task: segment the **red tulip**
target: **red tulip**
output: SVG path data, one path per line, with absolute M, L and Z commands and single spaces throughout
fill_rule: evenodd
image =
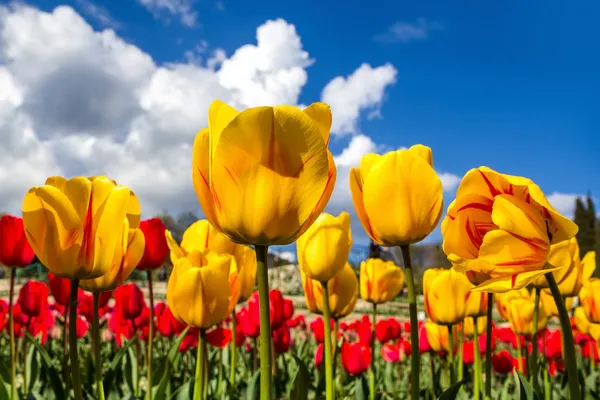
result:
M 154 270 L 162 267 L 170 252 L 167 243 L 165 235 L 166 228 L 159 217 L 141 221 L 140 228 L 144 234 L 145 240 L 145 246 L 144 253 L 141 260 L 136 267 L 138 270 Z
M 85 317 L 88 322 L 92 322 L 94 313 L 93 306 L 93 295 L 82 290 L 78 291 L 78 312 Z M 99 293 L 99 306 L 98 315 L 100 320 L 109 310 L 108 303 L 112 295 L 112 291 Z
M 386 320 L 381 320 L 376 323 L 376 327 L 375 334 L 378 341 L 383 344 L 389 341 L 394 340 L 399 338 L 401 334 L 401 330 L 400 325 L 395 319 L 391 318 Z
M 35 317 L 30 320 L 27 329 L 30 334 L 35 337 L 39 336 L 42 344 L 45 344 L 47 340 L 49 330 L 54 326 L 55 319 L 49 307 L 47 305 L 44 310 L 41 313 L 41 314 Z
M 527 375 L 527 367 L 526 358 L 522 356 L 521 357 L 517 357 L 512 359 L 513 368 L 517 369 L 519 371 L 523 374 Z M 520 358 L 521 362 L 519 364 L 519 360 Z
M 284 300 L 280 291 L 276 289 L 271 289 L 269 293 L 270 321 L 272 332 L 285 323 L 284 312 Z M 255 325 L 260 326 L 260 316 L 259 295 L 257 290 L 252 295 L 248 302 L 248 306 L 250 313 Z
M 8 321 L 8 302 L 2 299 L 0 299 L 0 332 L 2 332 L 4 328 Z
M 381 350 L 382 358 L 387 362 L 393 363 L 398 362 L 400 361 L 400 357 L 399 350 L 396 344 L 389 343 L 385 343 L 381 348 Z
M 76 334 L 77 338 L 81 339 L 82 338 L 86 335 L 89 329 L 89 325 L 86 319 L 85 319 L 81 317 L 77 317 L 76 322 Z
M 245 335 L 245 336 L 253 338 L 259 336 L 259 325 L 255 324 L 254 319 L 250 315 L 250 311 L 248 307 L 243 307 L 238 313 L 238 318 L 239 324 L 241 328 Z M 253 294 L 249 302 L 251 301 L 254 296 Z
M 166 337 L 170 338 L 174 336 L 178 335 L 185 329 L 187 325 L 181 322 L 174 318 L 170 309 L 165 303 L 158 303 L 155 307 L 155 313 L 157 316 L 157 329 L 160 334 Z M 161 307 L 163 311 L 159 311 Z
M 575 335 L 574 336 L 574 343 L 580 346 L 586 345 L 585 344 L 589 341 L 593 339 L 588 335 L 579 332 Z
M 273 343 L 273 347 L 275 354 L 279 354 L 284 353 L 288 351 L 292 343 L 291 338 L 290 332 L 288 326 L 283 325 L 273 331 L 272 333 Z
M 409 357 L 411 356 L 411 348 L 412 350 L 411 342 L 402 338 L 400 338 L 397 345 L 398 345 L 399 350 L 400 358 L 401 361 L 405 360 Z
M 560 329 L 552 331 L 547 329 L 538 336 L 538 346 L 541 353 L 549 360 L 555 360 L 562 357 L 562 342 L 561 333 Z
M 236 347 L 240 347 L 244 344 L 246 340 L 246 336 L 243 331 L 239 320 L 236 319 L 237 322 L 236 327 Z
M 478 337 L 479 347 L 480 353 L 482 354 L 486 353 L 487 347 L 487 333 L 484 333 Z M 491 345 L 491 349 L 492 351 L 496 348 L 496 343 L 494 334 L 492 334 Z
M 190 349 L 196 347 L 198 343 L 199 331 L 197 328 L 191 327 L 187 332 L 182 341 L 178 349 L 179 352 L 185 352 Z
M 323 359 L 324 348 L 324 344 L 320 342 L 315 351 L 315 365 L 318 371 L 320 369 Z
M 322 317 L 317 317 L 319 318 L 314 319 L 309 325 L 312 332 L 314 338 L 317 343 L 323 343 L 324 341 L 324 322 Z
M 134 329 L 130 321 L 126 320 L 122 316 L 119 312 L 113 312 L 110 317 L 108 321 L 108 325 L 109 329 L 113 332 L 115 336 L 115 340 L 118 347 L 122 347 L 123 343 L 123 338 L 127 340 L 131 339 L 134 335 Z
M 594 358 L 594 362 L 596 363 L 600 362 L 600 357 L 599 353 L 598 344 L 594 341 L 593 340 L 589 340 L 584 344 L 582 348 L 582 352 L 583 356 L 589 359 Z
M 472 365 L 474 362 L 474 343 L 473 341 L 463 342 L 463 363 L 466 365 Z
M 0 263 L 6 266 L 13 267 L 23 267 L 31 264 L 34 257 L 34 253 L 26 237 L 22 218 L 9 215 L 5 215 L 0 218 Z
M 304 315 L 300 314 L 295 317 L 287 320 L 286 325 L 290 328 L 295 328 L 297 327 L 303 330 L 306 329 L 306 323 Z
M 22 313 L 31 318 L 37 317 L 38 316 L 45 312 L 48 307 L 48 299 L 49 293 L 47 285 L 42 282 L 30 280 L 22 287 L 19 293 L 18 302 L 20 304 Z
M 69 303 L 70 299 L 70 288 L 71 282 L 69 279 L 61 277 L 55 275 L 51 272 L 48 272 L 48 276 L 50 291 L 55 300 L 55 304 L 56 303 L 63 307 Z
M 213 346 L 219 348 L 223 348 L 228 345 L 232 338 L 232 333 L 230 329 L 219 327 L 217 327 L 205 333 L 205 337 L 206 341 Z
M 292 318 L 294 313 L 294 302 L 288 299 L 284 299 L 283 302 L 283 310 L 284 320 L 288 320 Z
M 369 368 L 371 361 L 371 348 L 359 341 L 351 343 L 344 341 L 341 347 L 341 356 L 342 364 L 347 373 L 354 375 L 361 375 Z
M 361 319 L 357 321 L 356 327 L 355 329 L 359 337 L 360 342 L 369 347 L 371 344 L 372 335 L 371 322 L 368 317 L 369 316 L 364 315 Z
M 130 320 L 138 318 L 141 314 L 145 306 L 146 306 L 143 294 L 140 288 L 133 283 L 129 283 L 118 287 L 114 292 L 115 304 L 115 311 L 121 313 L 124 318 Z
M 549 362 L 548 368 L 549 376 L 554 377 L 559 371 L 560 373 L 564 372 L 564 364 L 563 360 L 559 359 L 555 360 L 553 360 Z
M 501 351 L 492 355 L 491 361 L 492 363 L 493 369 L 497 372 L 501 374 L 507 374 L 511 372 L 513 368 L 513 362 L 514 360 L 510 352 L 506 350 Z
M 424 325 L 422 325 L 419 329 L 419 352 L 421 353 L 430 352 L 432 349 L 430 344 L 428 340 Z
M 494 329 L 493 336 L 497 337 L 501 342 L 508 344 L 516 343 L 516 338 L 515 340 L 516 335 L 513 332 L 510 327 L 506 326 L 507 327 L 501 327 Z

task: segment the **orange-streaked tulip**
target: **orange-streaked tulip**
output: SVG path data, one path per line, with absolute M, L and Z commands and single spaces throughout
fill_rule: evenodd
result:
M 600 340 L 600 324 L 592 323 L 588 320 L 584 310 L 582 306 L 575 308 L 574 317 L 576 327 L 580 332 L 584 334 L 589 335 L 596 341 Z
M 517 298 L 516 299 L 512 299 L 508 305 L 508 318 L 512 331 L 516 334 L 529 336 L 533 335 L 533 322 L 535 302 L 531 299 Z M 538 314 L 538 321 L 537 326 L 538 332 L 546 327 L 547 322 L 547 318 L 544 307 L 539 307 Z
M 466 302 L 471 294 L 477 294 L 469 292 L 472 285 L 464 274 L 456 271 L 452 268 L 448 269 L 435 268 L 426 270 L 423 276 L 423 288 L 425 309 L 430 320 L 441 325 L 449 325 L 456 324 L 462 321 L 466 315 Z
M 349 314 L 354 310 L 358 297 L 358 277 L 348 262 L 345 266 L 338 274 L 328 281 L 327 285 L 329 293 L 329 304 L 331 317 L 335 319 L 339 319 Z M 314 313 L 322 314 L 323 298 L 323 292 L 322 283 L 311 279 L 301 272 L 302 280 L 307 308 Z
M 524 289 L 510 291 L 508 292 L 497 294 L 495 295 L 496 301 L 497 310 L 500 316 L 504 321 L 508 321 L 508 306 L 510 302 L 514 299 L 520 298 L 529 299 L 531 295 L 527 289 L 523 288 Z
M 443 191 L 441 181 L 433 168 L 431 148 L 421 145 L 415 145 L 410 148 L 394 151 L 381 155 L 371 153 L 362 157 L 359 168 L 352 168 L 350 174 L 350 188 L 355 209 L 363 227 L 373 241 L 382 246 L 398 246 L 407 245 L 421 241 L 435 229 L 443 213 Z
M 600 324 L 600 279 L 597 278 L 593 278 L 586 282 L 583 286 L 579 293 L 579 298 L 585 312 L 586 316 L 589 321 L 593 323 Z
M 352 238 L 350 224 L 350 216 L 347 212 L 343 212 L 337 217 L 327 213 L 322 213 L 301 237 L 298 238 L 297 243 L 298 262 L 300 267 L 307 276 L 312 279 L 321 282 L 326 282 L 343 269 L 347 261 L 352 245 Z
M 235 267 L 235 258 L 228 254 L 219 254 L 206 250 L 201 251 L 194 251 L 184 258 L 179 258 L 173 268 L 167 287 L 167 302 L 174 317 L 178 320 L 196 328 L 206 329 L 224 320 L 231 312 L 231 304 L 237 303 L 237 299 L 231 299 L 235 294 L 231 291 L 229 282 L 230 278 L 230 270 Z
M 447 326 L 437 324 L 433 322 L 427 322 L 424 324 L 425 328 L 425 333 L 430 346 L 433 351 L 438 352 L 446 352 L 450 351 L 449 334 Z M 453 348 L 456 349 L 458 337 L 459 330 L 457 325 L 452 326 L 453 332 Z
M 97 293 L 112 290 L 123 283 L 129 276 L 138 264 L 143 256 L 145 248 L 145 238 L 144 234 L 140 228 L 134 229 L 129 229 L 129 221 L 125 218 L 122 230 L 121 239 L 116 247 L 114 256 L 112 260 L 110 270 L 102 276 L 94 279 L 85 279 L 80 281 L 80 286 L 84 289 L 88 291 Z
M 487 316 L 473 317 L 468 316 L 464 320 L 462 325 L 462 329 L 464 333 L 467 337 L 473 337 L 475 333 L 475 329 L 474 322 L 475 318 L 477 321 L 477 332 L 479 336 L 485 331 L 487 324 Z
M 553 296 L 549 293 L 544 290 L 542 290 L 540 294 L 540 301 L 541 305 L 544 309 L 547 316 L 550 317 L 555 316 L 559 316 L 557 306 Z M 574 301 L 573 297 L 567 297 L 565 300 L 565 305 L 568 311 L 573 308 Z
M 327 149 L 332 118 L 329 106 L 323 103 L 314 103 L 302 111 L 294 106 L 254 107 L 240 112 L 217 99 L 210 106 L 208 114 L 208 128 L 200 131 L 194 140 L 192 159 L 192 176 L 195 190 L 204 213 L 213 226 L 237 243 L 260 245 L 284 245 L 292 243 L 308 229 L 325 207 L 332 193 L 336 178 L 336 169 L 331 152 Z
M 360 295 L 363 300 L 376 304 L 380 304 L 388 302 L 394 299 L 401 292 L 404 282 L 404 271 L 392 261 L 386 261 L 376 258 L 369 258 L 365 261 L 361 262 L 360 269 Z
M 79 176 L 68 180 L 62 177 L 55 176 L 48 178 L 44 185 L 31 188 L 25 195 L 22 206 L 23 220 L 27 238 L 39 260 L 55 275 L 71 279 L 92 279 L 102 276 L 110 271 L 115 252 L 123 238 L 122 230 L 124 218 L 128 218 L 131 230 L 138 228 L 140 221 L 140 207 L 136 197 L 127 186 L 118 185 L 112 180 L 104 176 L 88 178 Z
M 556 211 L 548 202 L 540 188 L 532 181 L 526 178 L 501 174 L 484 166 L 467 172 L 457 189 L 456 198 L 450 205 L 446 216 L 442 224 L 443 250 L 458 270 L 470 270 L 489 274 L 491 279 L 479 285 L 476 289 L 498 293 L 523 288 L 537 278 L 552 269 L 547 263 L 551 245 L 573 238 L 578 230 L 577 225 Z
M 484 292 L 470 292 L 467 300 L 466 301 L 466 316 L 475 317 L 482 317 L 487 315 L 488 301 L 488 294 Z

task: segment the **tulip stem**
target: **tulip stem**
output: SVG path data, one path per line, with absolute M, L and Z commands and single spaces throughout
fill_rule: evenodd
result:
M 236 327 L 237 329 L 236 313 L 235 306 L 233 310 L 231 315 L 232 321 L 231 330 L 232 334 L 232 338 L 231 342 L 232 346 L 230 361 L 230 376 L 229 380 L 231 390 L 233 391 L 235 379 L 237 360 L 237 336 Z
M 272 373 L 271 366 L 272 360 L 270 314 L 268 271 L 267 259 L 268 261 L 268 246 L 264 245 L 255 245 L 255 249 L 257 262 L 257 280 L 259 295 L 260 321 L 260 368 L 261 372 L 260 381 L 260 400 L 271 400 L 272 394 L 271 384 L 272 380 Z
M 68 344 L 68 323 L 69 305 L 68 301 L 64 308 L 63 321 L 64 322 L 63 327 L 63 379 L 67 388 L 68 386 L 69 373 L 68 366 L 69 359 Z
M 409 245 L 401 246 L 405 270 L 406 282 L 408 290 L 408 296 L 410 320 L 411 332 L 411 399 L 419 399 L 419 379 L 420 369 L 418 327 L 416 301 L 414 282 Z
M 96 387 L 98 398 L 98 400 L 104 400 L 105 398 L 102 377 L 102 364 L 100 352 L 99 329 L 99 293 L 93 293 L 93 309 L 92 332 L 92 343 L 94 350 L 95 377 L 96 379 Z
M 150 322 L 148 332 L 147 360 L 147 379 L 148 383 L 147 398 L 148 400 L 152 400 L 152 370 L 153 348 L 153 336 L 154 314 L 154 302 L 153 295 L 152 274 L 152 270 L 147 270 L 147 276 L 149 296 L 150 308 L 149 306 L 150 316 Z
M 521 335 L 517 335 L 517 350 L 518 364 L 518 368 L 521 373 L 525 373 L 523 366 L 523 353 L 521 341 L 522 336 Z
M 376 332 L 377 304 L 373 302 L 372 307 L 372 313 L 371 336 L 371 347 L 372 353 L 370 369 L 370 387 L 369 396 L 370 400 L 375 400 L 376 396 L 375 363 L 376 352 L 375 349 L 376 344 L 375 340 Z
M 9 304 L 8 308 L 9 314 L 10 347 L 10 358 L 11 372 L 10 381 L 11 389 L 10 400 L 17 400 L 17 394 L 15 382 L 16 371 L 15 348 L 15 340 L 13 318 L 13 299 L 15 282 L 16 272 L 16 268 L 10 268 L 11 274 L 10 278 L 9 295 Z
M 459 347 L 458 345 L 459 350 L 458 371 L 458 379 L 459 381 L 463 379 L 464 370 L 463 365 L 463 359 L 464 339 L 464 329 L 461 329 L 461 331 L 459 337 Z
M 579 385 L 577 369 L 577 363 L 575 355 L 574 341 L 568 313 L 560 291 L 552 273 L 546 273 L 545 276 L 552 294 L 556 303 L 559 315 L 564 343 L 565 367 L 568 377 L 568 381 L 570 389 L 570 398 L 573 400 L 577 400 L 581 399 L 580 389 Z
M 481 358 L 478 339 L 478 327 L 477 323 L 478 317 L 473 317 L 474 325 L 473 332 L 474 330 L 474 400 L 480 400 L 481 380 Z
M 448 361 L 450 372 L 450 377 L 451 385 L 454 385 L 456 382 L 456 374 L 454 360 L 454 334 L 452 325 L 447 325 L 448 331 L 448 338 L 449 346 L 448 357 Z
M 199 338 L 197 348 L 197 355 L 195 375 L 195 379 L 193 400 L 200 400 L 203 398 L 204 390 L 204 362 L 206 346 L 205 339 L 205 330 L 200 328 Z
M 79 279 L 72 279 L 70 287 L 69 325 L 69 352 L 71 364 L 71 370 L 72 388 L 73 386 L 75 400 L 83 400 L 82 387 L 80 377 L 80 372 L 78 355 L 76 331 L 77 311 L 77 306 L 79 282 Z
M 492 324 L 493 299 L 493 293 L 488 293 L 487 312 L 486 340 L 486 347 L 485 374 L 486 378 L 485 387 L 485 393 L 486 399 L 491 399 L 492 375 L 492 364 L 491 360 L 492 346 Z
M 24 393 L 26 398 L 27 398 L 28 390 L 28 382 L 27 378 L 28 374 L 27 352 L 28 348 L 27 343 L 28 345 L 28 341 L 26 337 L 23 337 L 22 340 L 23 367 L 23 393 Z M 25 325 L 25 330 L 29 332 L 29 325 L 32 317 L 28 317 L 28 321 L 26 327 Z
M 544 399 L 546 400 L 550 400 L 551 398 L 551 390 L 549 382 L 548 374 L 548 370 L 546 369 L 544 369 Z
M 325 370 L 326 400 L 334 400 L 334 394 L 333 367 L 332 363 L 333 359 L 332 355 L 331 334 L 331 327 L 330 323 L 331 319 L 330 315 L 329 294 L 327 282 L 322 282 L 323 294 L 323 307 L 324 329 L 324 344 L 325 366 Z
M 532 383 L 535 392 L 541 397 L 542 392 L 539 385 L 538 376 L 538 363 L 537 359 L 538 353 L 538 321 L 540 301 L 540 296 L 541 288 L 537 287 L 535 290 L 534 306 L 533 321 L 533 326 L 532 349 L 529 367 L 528 370 L 530 370 L 530 383 Z

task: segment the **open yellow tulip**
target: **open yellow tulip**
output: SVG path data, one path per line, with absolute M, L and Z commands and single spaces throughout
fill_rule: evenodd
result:
M 596 278 L 593 278 L 584 284 L 579 293 L 579 298 L 585 312 L 587 319 L 591 322 L 596 324 L 600 324 L 600 279 Z
M 580 306 L 575 309 L 574 316 L 575 323 L 576 327 L 580 332 L 584 334 L 589 335 L 596 341 L 600 340 L 600 324 L 596 323 L 593 323 L 588 320 L 584 309 Z
M 362 157 L 359 168 L 352 168 L 350 174 L 350 188 L 354 205 L 362 226 L 374 242 L 383 246 L 404 246 L 421 241 L 435 229 L 441 217 L 443 209 L 443 193 L 441 181 L 432 166 L 431 148 L 421 145 L 415 145 L 409 149 L 390 152 L 384 155 L 368 154 Z
M 126 217 L 132 229 L 139 227 L 140 213 L 139 203 L 128 187 L 116 184 L 113 180 L 103 176 L 89 178 L 77 177 L 68 180 L 62 177 L 55 176 L 47 179 L 45 185 L 31 188 L 25 195 L 22 206 L 23 220 L 26 236 L 39 260 L 52 272 L 56 275 L 70 279 L 93 279 L 104 275 L 110 270 L 116 250 L 123 239 L 123 222 Z
M 303 271 L 309 278 L 322 282 L 326 282 L 343 269 L 347 261 L 352 245 L 352 238 L 350 226 L 350 217 L 348 213 L 342 212 L 337 218 L 327 213 L 322 213 L 317 219 L 300 238 L 298 238 L 297 245 L 298 263 Z
M 534 311 L 535 305 L 532 299 L 516 298 L 511 300 L 508 306 L 508 318 L 512 331 L 516 334 L 530 336 L 534 334 L 533 321 Z M 544 307 L 539 307 L 537 327 L 538 332 L 546 327 L 547 321 L 547 316 Z
M 404 282 L 404 273 L 401 268 L 391 261 L 385 261 L 375 258 L 369 258 L 360 264 L 360 295 L 363 300 L 376 304 L 380 304 L 388 302 L 394 299 L 401 292 Z
M 449 328 L 446 326 L 437 324 L 433 322 L 429 321 L 424 324 L 425 333 L 430 346 L 433 351 L 438 352 L 449 352 L 451 348 L 449 338 Z M 459 330 L 457 325 L 455 325 L 450 328 L 453 330 L 453 339 L 452 348 L 455 349 L 457 345 L 457 342 Z
M 432 269 L 427 269 L 424 274 L 423 279 L 424 307 L 430 320 L 441 325 L 452 325 L 460 322 L 466 317 L 466 302 L 471 294 L 476 295 L 476 293 L 469 292 L 472 285 L 464 274 L 456 271 L 452 268 L 448 269 L 436 268 Z
M 442 224 L 443 248 L 450 261 L 461 271 L 471 270 L 488 274 L 492 278 L 480 285 L 475 289 L 498 293 L 525 287 L 538 277 L 550 271 L 545 269 L 551 245 L 570 239 L 578 232 L 578 226 L 556 211 L 548 202 L 540 188 L 532 181 L 526 178 L 502 174 L 485 167 L 469 170 L 457 189 L 456 199 L 450 205 L 446 216 Z
M 526 288 L 522 288 L 524 289 L 510 291 L 504 293 L 496 294 L 496 302 L 497 310 L 500 316 L 504 321 L 508 321 L 508 311 L 509 303 L 514 299 L 521 298 L 526 299 L 530 299 L 531 296 L 529 292 Z
M 204 213 L 213 226 L 236 243 L 259 245 L 284 245 L 292 243 L 307 230 L 320 214 L 329 200 L 336 180 L 336 170 L 332 155 L 327 148 L 332 118 L 329 106 L 322 103 L 314 103 L 304 110 L 290 106 L 256 107 L 240 112 L 218 100 L 211 104 L 208 115 L 208 129 L 200 130 L 194 142 L 192 160 L 192 175 L 195 190 Z
M 338 274 L 328 281 L 327 286 L 329 294 L 329 304 L 331 317 L 337 319 L 342 318 L 353 311 L 358 298 L 358 280 L 354 271 L 348 262 Z M 323 310 L 323 290 L 322 283 L 308 278 L 301 270 L 302 281 L 307 308 L 312 312 L 322 314 Z

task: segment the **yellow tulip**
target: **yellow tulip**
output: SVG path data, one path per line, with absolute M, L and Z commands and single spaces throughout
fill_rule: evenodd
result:
M 358 280 L 354 271 L 348 262 L 345 266 L 338 274 L 328 281 L 327 286 L 329 294 L 329 305 L 332 319 L 339 319 L 349 314 L 354 310 L 358 297 Z M 301 274 L 307 308 L 314 313 L 322 314 L 323 304 L 323 292 L 322 283 L 308 278 L 301 270 Z
M 388 302 L 394 299 L 401 292 L 404 282 L 404 273 L 401 268 L 391 261 L 384 261 L 380 259 L 373 258 L 369 258 L 360 264 L 360 295 L 363 300 L 376 304 L 380 304 Z
M 121 239 L 116 247 L 109 271 L 102 276 L 94 279 L 85 279 L 80 281 L 80 286 L 85 290 L 95 293 L 112 290 L 123 283 L 130 275 L 140 261 L 143 255 L 145 247 L 145 238 L 141 229 L 129 229 L 129 221 L 125 218 L 122 230 Z
M 433 351 L 438 352 L 450 352 L 449 334 L 447 326 L 437 324 L 433 322 L 426 322 L 424 325 L 425 329 L 425 333 L 430 346 Z M 456 349 L 458 336 L 458 332 L 459 334 L 458 325 L 452 326 L 453 332 L 453 348 Z
M 553 269 L 546 267 L 551 245 L 570 239 L 577 233 L 578 226 L 560 214 L 550 205 L 540 188 L 532 181 L 526 178 L 501 174 L 486 167 L 482 167 L 468 171 L 457 189 L 456 198 L 450 205 L 446 217 L 442 223 L 443 249 L 451 262 L 461 271 L 469 270 L 489 274 L 491 279 L 479 285 L 476 289 L 489 292 L 500 293 L 525 287 L 538 277 Z
M 428 316 L 435 324 L 448 325 L 456 324 L 462 321 L 466 315 L 466 301 L 471 294 L 470 289 L 472 285 L 468 280 L 465 275 L 454 270 L 454 268 L 448 269 L 435 268 L 426 270 L 423 277 L 424 306 Z
M 257 269 L 256 254 L 254 250 L 248 246 L 238 246 L 235 253 L 236 264 L 237 264 L 240 283 L 240 291 L 239 302 L 247 301 L 251 296 L 254 291 L 255 287 Z
M 238 303 L 230 288 L 230 269 L 235 268 L 235 258 L 228 254 L 217 254 L 208 250 L 199 251 L 195 250 L 186 257 L 178 259 L 173 268 L 167 287 L 167 302 L 174 317 L 180 321 L 196 328 L 206 329 L 224 320 L 231 312 L 231 304 Z
M 466 316 L 475 317 L 481 317 L 487 315 L 488 301 L 488 297 L 487 293 L 481 292 L 469 292 L 468 297 L 466 301 Z
M 584 334 L 589 335 L 596 341 L 600 340 L 600 324 L 592 323 L 588 320 L 584 310 L 582 306 L 575 308 L 574 317 L 575 323 L 577 330 Z
M 474 320 L 477 320 L 477 331 L 478 335 L 485 332 L 487 325 L 487 316 L 483 316 L 479 317 L 466 317 L 463 322 L 462 327 L 465 336 L 469 337 L 473 337 L 475 333 L 474 327 Z
M 312 279 L 321 282 L 326 282 L 343 269 L 347 261 L 352 245 L 352 238 L 350 226 L 350 215 L 346 212 L 342 212 L 337 218 L 329 214 L 323 212 L 301 237 L 298 238 L 297 245 L 298 262 L 300 267 L 307 276 Z
M 194 142 L 192 160 L 192 174 L 195 191 L 205 215 L 212 225 L 236 243 L 259 245 L 284 245 L 292 243 L 307 230 L 325 207 L 332 193 L 336 178 L 336 170 L 332 155 L 327 148 L 332 118 L 329 106 L 322 103 L 314 103 L 304 110 L 290 106 L 256 107 L 240 112 L 218 100 L 211 104 L 208 115 L 208 129 L 201 129 Z
M 583 286 L 579 293 L 579 298 L 585 312 L 586 316 L 589 321 L 593 323 L 600 324 L 600 279 L 597 278 L 593 278 L 586 282 Z
M 522 288 L 524 289 L 510 291 L 504 293 L 496 294 L 496 302 L 497 310 L 500 316 L 504 321 L 508 321 L 508 307 L 510 302 L 514 299 L 521 298 L 526 299 L 530 299 L 530 295 L 528 289 Z
M 443 191 L 441 181 L 432 166 L 432 157 L 430 148 L 420 145 L 416 145 L 407 150 L 392 151 L 384 155 L 368 154 L 362 157 L 359 168 L 352 168 L 350 174 L 350 188 L 354 205 L 362 226 L 374 242 L 383 246 L 401 246 L 421 241 L 435 229 L 441 217 L 443 209 Z
M 132 229 L 139 227 L 140 211 L 138 200 L 128 187 L 116 184 L 110 179 L 104 176 L 88 178 L 84 177 L 76 177 L 68 180 L 57 176 L 48 178 L 45 185 L 31 188 L 25 195 L 22 206 L 23 219 L 26 236 L 39 260 L 52 272 L 56 275 L 70 279 L 93 279 L 104 275 L 110 270 L 115 252 L 123 238 L 122 229 L 124 219 L 127 218 Z
M 547 316 L 550 317 L 559 315 L 556 303 L 553 296 L 549 293 L 544 290 L 540 292 L 540 301 L 541 305 L 544 309 Z M 565 305 L 568 310 L 572 310 L 574 301 L 573 297 L 567 297 L 565 300 Z
M 515 334 L 522 335 L 526 335 L 530 336 L 533 335 L 533 325 L 534 301 L 530 299 L 516 298 L 517 299 L 512 299 L 508 305 L 508 319 L 512 330 Z M 547 323 L 547 318 L 544 307 L 540 307 L 538 313 L 538 322 L 537 326 L 538 332 L 546 327 Z

